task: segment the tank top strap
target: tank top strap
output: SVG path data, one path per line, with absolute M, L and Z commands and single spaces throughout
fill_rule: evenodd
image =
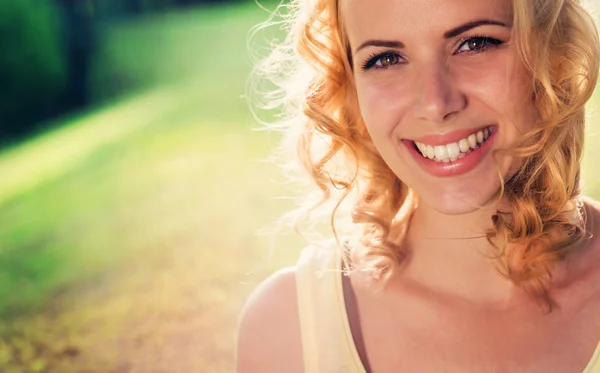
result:
M 599 342 L 593 354 L 592 358 L 591 358 L 583 372 L 584 373 L 600 373 L 600 342 Z
M 302 344 L 305 373 L 365 373 L 353 341 L 345 306 L 342 279 L 342 253 L 337 244 L 324 246 L 310 246 L 303 249 L 297 264 L 296 275 L 298 307 L 302 338 Z

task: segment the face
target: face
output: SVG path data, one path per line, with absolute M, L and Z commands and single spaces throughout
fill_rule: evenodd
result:
M 350 43 L 356 88 L 361 113 L 373 141 L 384 160 L 400 179 L 417 192 L 421 202 L 445 214 L 460 214 L 473 211 L 495 197 L 500 187 L 498 170 L 506 180 L 518 165 L 507 156 L 493 156 L 493 150 L 514 147 L 532 125 L 535 111 L 532 104 L 531 78 L 521 61 L 515 42 L 511 40 L 512 20 L 511 0 L 341 0 L 344 27 Z

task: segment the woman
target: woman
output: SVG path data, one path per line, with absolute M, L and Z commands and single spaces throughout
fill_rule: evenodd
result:
M 600 242 L 598 238 L 600 205 L 580 192 L 580 163 L 584 133 L 584 107 L 596 84 L 598 69 L 598 36 L 593 22 L 578 0 L 299 0 L 291 4 L 289 45 L 278 48 L 269 64 L 293 73 L 285 78 L 284 102 L 289 110 L 289 132 L 298 134 L 300 159 L 326 200 L 350 203 L 352 223 L 343 244 L 316 244 L 304 250 L 296 267 L 282 270 L 265 281 L 250 299 L 240 323 L 237 357 L 238 372 L 327 372 L 600 372 Z M 290 47 L 301 62 L 295 64 L 286 52 Z M 342 208 L 332 214 L 344 217 Z M 335 223 L 334 233 L 343 225 Z

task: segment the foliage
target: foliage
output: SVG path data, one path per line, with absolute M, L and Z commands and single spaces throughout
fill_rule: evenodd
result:
M 21 134 L 27 131 L 27 126 L 52 113 L 60 101 L 65 84 L 65 64 L 60 33 L 58 13 L 52 1 L 26 0 L 0 1 L 0 136 Z
M 231 372 L 233 332 L 240 307 L 253 284 L 271 269 L 264 264 L 268 255 L 270 236 L 257 236 L 256 231 L 272 223 L 289 201 L 278 201 L 273 197 L 285 194 L 282 186 L 267 182 L 278 177 L 276 166 L 259 161 L 269 156 L 269 138 L 263 133 L 250 130 L 254 125 L 243 97 L 250 66 L 246 46 L 246 34 L 251 26 L 267 16 L 256 5 L 232 8 L 204 8 L 123 22 L 107 35 L 96 75 L 111 71 L 149 84 L 139 87 L 147 90 L 78 117 L 60 119 L 55 128 L 0 154 L 0 289 L 0 372 L 54 372 L 58 373 L 124 371 Z M 295 254 L 287 251 L 287 262 Z

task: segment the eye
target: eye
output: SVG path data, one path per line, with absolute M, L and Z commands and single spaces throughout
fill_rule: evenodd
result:
M 376 54 L 368 58 L 362 66 L 363 72 L 372 68 L 377 69 L 385 69 L 403 62 L 404 59 L 398 54 L 394 52 L 384 52 L 386 53 Z
M 475 36 L 462 40 L 456 53 L 476 53 L 481 52 L 491 47 L 498 46 L 504 43 L 500 40 L 489 37 L 479 36 Z

